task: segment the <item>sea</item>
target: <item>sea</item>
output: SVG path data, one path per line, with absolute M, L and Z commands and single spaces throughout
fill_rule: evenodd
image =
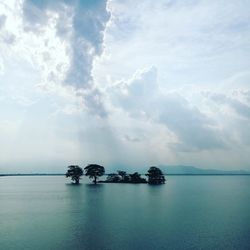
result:
M 250 249 L 250 176 L 166 176 L 167 180 L 165 185 L 131 184 L 119 184 L 105 183 L 94 185 L 86 176 L 82 179 L 80 185 L 72 185 L 70 181 L 63 176 L 7 176 L 0 178 L 0 250 L 7 250 L 90 250 L 108 250 L 195 249 Z

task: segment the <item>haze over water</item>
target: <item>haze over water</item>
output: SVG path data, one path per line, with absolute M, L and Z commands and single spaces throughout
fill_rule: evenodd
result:
M 33 177 L 0 177 L 0 184 L 0 229 L 1 249 L 6 250 L 34 249 L 38 250 L 47 249 L 108 249 L 113 250 L 129 249 L 133 250 L 142 249 L 250 249 L 250 188 L 250 176 L 168 176 L 166 185 L 154 186 L 143 184 L 104 184 L 92 185 L 88 179 L 84 177 L 80 186 L 73 185 L 62 176 L 46 176 Z

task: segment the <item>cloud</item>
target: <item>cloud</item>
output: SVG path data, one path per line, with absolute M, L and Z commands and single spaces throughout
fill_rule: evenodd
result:
M 48 5 L 48 1 L 25 0 L 23 3 L 23 12 L 25 23 L 24 22 L 24 27 L 26 31 L 32 31 L 37 33 L 42 31 L 42 30 L 49 20 L 47 10 Z
M 103 39 L 103 34 L 106 24 L 109 19 L 110 15 L 106 8 L 107 1 L 80 1 L 75 7 L 75 13 L 74 13 L 72 26 L 74 31 L 70 42 L 72 50 L 71 53 L 71 65 L 67 76 L 65 80 L 66 83 L 72 84 L 78 87 L 82 87 L 89 84 L 92 84 L 92 72 L 93 62 L 94 58 L 102 53 Z
M 91 113 L 105 117 L 107 112 L 101 100 L 101 93 L 94 85 L 92 73 L 93 63 L 96 57 L 102 53 L 103 47 L 103 36 L 106 24 L 110 17 L 110 13 L 107 9 L 107 1 L 83 1 L 79 0 L 73 1 L 56 1 L 52 0 L 44 1 L 26 0 L 23 5 L 24 18 L 26 31 L 30 31 L 39 36 L 43 34 L 50 25 L 56 29 L 56 36 L 64 43 L 66 42 L 65 52 L 69 61 L 68 65 L 63 67 L 64 74 L 59 83 L 67 86 L 71 86 L 75 89 L 78 96 L 82 93 L 83 102 Z M 61 67 L 59 63 L 53 71 L 49 71 L 47 75 L 47 79 L 52 82 L 57 80 L 57 72 Z M 48 64 L 50 60 L 50 52 L 46 53 L 42 52 L 44 64 Z
M 157 78 L 157 69 L 154 67 L 150 67 L 148 68 L 136 71 L 134 75 L 130 79 L 121 81 L 115 84 L 115 85 L 108 89 L 111 98 L 113 103 L 121 107 L 131 115 L 135 117 L 139 116 L 146 117 L 153 107 L 155 99 L 159 93 L 158 91 Z
M 4 73 L 4 66 L 2 60 L 0 60 L 0 75 Z
M 16 40 L 16 38 L 14 34 L 7 32 L 5 32 L 2 36 L 2 38 L 3 42 L 9 45 L 14 44 L 14 43 Z
M 159 121 L 168 127 L 172 131 L 176 134 L 179 140 L 180 141 L 176 144 L 171 145 L 176 149 L 187 151 L 200 150 L 211 150 L 225 147 L 224 143 L 221 137 L 220 132 L 216 129 L 216 125 L 214 121 L 203 113 L 196 107 L 190 103 L 183 97 L 178 94 L 173 93 L 162 97 L 161 105 L 162 109 L 159 115 Z
M 107 1 L 68 1 L 50 0 L 46 1 L 26 0 L 23 6 L 23 10 L 26 30 L 34 32 L 38 34 L 43 32 L 46 28 L 51 18 L 54 20 L 57 32 L 56 34 L 62 39 L 66 40 L 69 44 L 68 48 L 70 62 L 68 71 L 64 80 L 65 84 L 71 85 L 78 89 L 81 88 L 88 88 L 93 84 L 92 73 L 92 69 L 94 58 L 102 53 L 103 45 L 103 35 L 106 24 L 109 19 L 110 15 L 107 9 Z
M 165 126 L 176 135 L 178 142 L 176 143 L 170 143 L 166 142 L 169 146 L 181 151 L 206 150 L 224 148 L 225 146 L 218 129 L 216 129 L 216 123 L 210 118 L 177 92 L 164 93 L 159 87 L 157 83 L 157 70 L 154 66 L 153 67 L 138 71 L 127 81 L 122 81 L 113 86 L 111 92 L 112 100 L 131 116 L 136 119 L 145 119 Z
M 107 111 L 104 107 L 104 102 L 102 93 L 96 88 L 91 88 L 90 90 L 78 91 L 78 94 L 81 99 L 82 97 L 82 100 L 90 114 L 96 115 L 102 118 L 106 118 L 108 116 L 108 112 Z
M 4 27 L 6 20 L 7 16 L 6 18 L 6 15 L 0 15 L 0 30 Z
M 127 79 L 139 68 L 144 68 L 153 64 L 157 67 L 158 71 L 159 84 L 169 89 L 174 89 L 185 84 L 192 84 L 202 86 L 217 87 L 219 82 L 228 77 L 237 73 L 242 70 L 248 70 L 248 65 L 250 53 L 248 40 L 250 39 L 249 24 L 249 3 L 245 1 L 236 2 L 234 1 L 221 1 L 210 3 L 206 1 L 153 1 L 134 2 L 136 1 L 124 0 L 126 1 L 112 1 L 110 7 L 113 12 L 111 22 L 106 30 L 105 41 L 105 52 L 96 70 L 98 79 L 104 80 L 106 75 L 110 75 L 115 82 L 123 78 Z M 133 28 L 128 24 L 126 28 L 120 29 L 121 18 L 126 24 L 126 20 L 133 20 Z M 122 64 L 122 70 L 119 68 Z
M 193 164 L 207 167 L 219 164 L 224 167 L 236 165 L 245 167 L 249 163 L 250 139 L 249 49 L 249 4 L 244 1 L 223 0 L 209 3 L 205 1 L 175 1 L 89 0 L 23 0 L 0 2 L 0 47 L 1 51 L 0 66 L 0 96 L 2 120 L 7 121 L 1 125 L 1 143 L 8 146 L 4 153 L 11 162 L 13 154 L 20 154 L 16 159 L 34 158 L 34 162 L 45 157 L 49 161 L 79 161 L 104 159 L 107 165 L 115 162 L 141 166 L 153 163 Z M 15 123 L 19 125 L 8 132 L 8 126 Z M 9 141 L 11 133 L 13 140 Z
M 237 99 L 226 95 L 224 94 L 212 93 L 214 94 L 210 94 L 209 97 L 210 98 L 215 102 L 219 104 L 228 106 L 229 107 L 237 114 L 247 119 L 250 119 L 250 106 L 240 100 Z M 248 92 L 244 92 L 245 94 L 246 96 Z
M 1 43 L 1 39 L 5 44 L 11 45 L 15 42 L 16 38 L 15 35 L 7 30 L 6 29 L 6 24 L 7 16 L 5 15 L 0 15 L 0 28 L 1 32 L 0 37 L 0 41 Z
M 241 92 L 244 97 L 249 105 L 250 103 L 250 90 L 246 90 Z
M 136 135 L 136 137 L 129 135 L 126 134 L 124 137 L 124 139 L 128 141 L 128 142 L 132 142 L 132 143 L 136 142 L 140 142 L 144 140 L 146 138 L 142 137 L 137 137 Z
M 249 134 L 250 126 L 250 103 L 248 98 L 249 90 L 239 88 L 237 89 L 227 89 L 223 92 L 219 91 L 218 92 L 210 91 L 205 93 L 205 98 L 207 98 L 209 107 L 214 107 L 214 114 L 215 118 L 220 125 L 222 131 L 227 144 L 231 149 L 235 150 L 240 150 L 245 151 L 250 144 L 250 132 Z

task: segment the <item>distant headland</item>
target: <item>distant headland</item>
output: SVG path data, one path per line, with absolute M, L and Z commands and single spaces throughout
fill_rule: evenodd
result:
M 192 166 L 178 165 L 168 166 L 161 165 L 159 166 L 162 170 L 164 170 L 162 171 L 168 175 L 250 175 L 250 171 L 244 170 L 229 170 L 209 169 L 204 169 Z

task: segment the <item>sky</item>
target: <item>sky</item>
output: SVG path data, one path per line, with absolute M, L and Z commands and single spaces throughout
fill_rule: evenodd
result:
M 202 168 L 215 168 L 228 170 L 237 169 L 250 169 L 250 0 L 161 0 L 155 1 L 145 0 L 0 0 L 0 172 L 64 172 L 68 165 L 77 164 L 83 167 L 91 162 L 103 165 L 109 170 L 123 168 L 129 170 L 136 170 L 153 165 L 190 165 Z

